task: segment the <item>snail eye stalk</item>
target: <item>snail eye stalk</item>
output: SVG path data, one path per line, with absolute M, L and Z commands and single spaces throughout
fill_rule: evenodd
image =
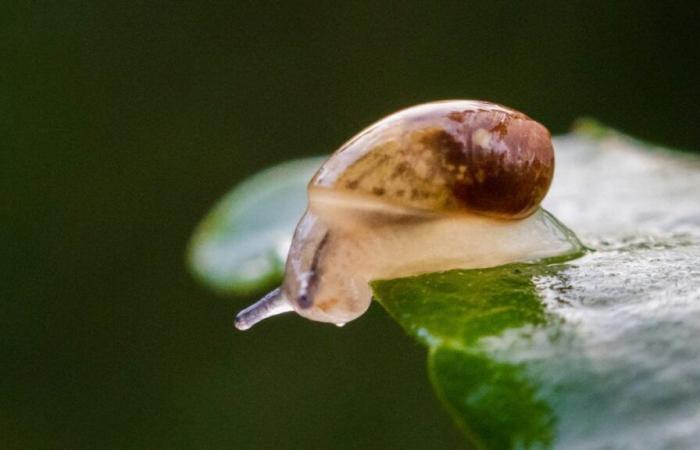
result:
M 267 318 L 288 312 L 293 311 L 293 309 L 282 292 L 280 288 L 277 288 L 267 294 L 257 302 L 241 311 L 237 315 L 235 319 L 235 327 L 240 330 L 247 330 L 257 323 Z

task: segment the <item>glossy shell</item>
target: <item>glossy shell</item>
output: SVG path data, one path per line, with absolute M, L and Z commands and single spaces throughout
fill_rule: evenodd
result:
M 374 198 L 400 207 L 433 212 L 470 212 L 494 217 L 514 219 L 526 217 L 534 212 L 549 189 L 554 172 L 554 155 L 550 134 L 545 127 L 520 112 L 487 102 L 458 100 L 431 103 L 410 108 L 388 116 L 361 132 L 335 152 L 309 183 L 310 196 L 328 189 Z

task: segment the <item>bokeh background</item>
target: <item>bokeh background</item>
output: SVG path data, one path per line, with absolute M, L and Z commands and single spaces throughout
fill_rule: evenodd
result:
M 232 329 L 233 314 L 253 299 L 218 297 L 194 282 L 184 267 L 184 252 L 192 229 L 215 201 L 245 176 L 288 158 L 328 153 L 365 125 L 399 108 L 426 101 L 448 98 L 484 98 L 520 109 L 561 134 L 578 116 L 587 115 L 642 138 L 686 149 L 700 149 L 697 2 L 300 2 L 18 2 L 0 4 L 0 112 L 2 277 L 0 283 L 0 448 L 459 448 L 464 442 L 434 397 L 426 377 L 424 349 L 410 341 L 376 304 L 365 317 L 339 329 L 290 316 L 269 321 L 244 334 Z

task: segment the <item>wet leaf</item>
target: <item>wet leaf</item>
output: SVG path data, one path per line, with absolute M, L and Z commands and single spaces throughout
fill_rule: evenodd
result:
M 589 123 L 585 131 L 557 139 L 558 173 L 545 206 L 572 228 L 593 251 L 582 258 L 565 263 L 503 266 L 484 270 L 458 271 L 372 283 L 378 299 L 407 332 L 429 348 L 429 368 L 434 388 L 475 447 L 495 449 L 526 448 L 597 449 L 619 448 L 664 449 L 696 448 L 700 436 L 700 163 L 697 158 L 652 147 L 598 126 L 592 136 Z

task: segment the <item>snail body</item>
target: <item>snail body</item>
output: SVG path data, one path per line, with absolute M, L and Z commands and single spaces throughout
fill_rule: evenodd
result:
M 419 105 L 388 116 L 361 132 L 336 151 L 321 167 L 308 185 L 308 209 L 297 226 L 288 255 L 283 285 L 237 315 L 236 326 L 244 330 L 268 316 L 292 310 L 312 320 L 343 324 L 365 313 L 371 302 L 370 281 L 448 270 L 490 267 L 518 261 L 530 261 L 562 254 L 573 250 L 565 228 L 556 226 L 556 220 L 538 207 L 554 178 L 554 153 L 549 132 L 544 126 L 517 111 L 487 102 L 456 100 Z

